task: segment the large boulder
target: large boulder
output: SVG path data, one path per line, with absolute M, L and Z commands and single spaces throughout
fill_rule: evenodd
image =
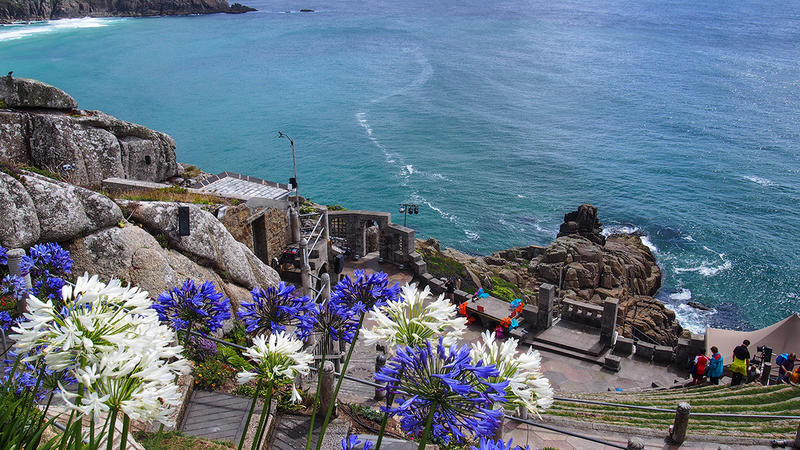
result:
M 71 183 L 91 187 L 99 187 L 103 179 L 113 177 L 158 182 L 183 174 L 183 168 L 176 162 L 175 150 L 176 144 L 169 136 L 137 124 L 126 122 L 99 111 L 77 110 L 77 103 L 62 91 L 34 80 L 0 77 L 0 109 L 0 131 L 0 160 L 23 165 L 29 165 L 61 174 Z
M 40 237 L 40 226 L 33 200 L 23 184 L 16 178 L 0 170 L 0 245 L 7 248 L 26 248 L 36 243 Z
M 29 158 L 27 151 L 27 114 L 0 110 L 0 161 L 4 161 L 18 164 L 26 162 Z
M 91 186 L 99 186 L 103 179 L 112 177 L 125 178 L 123 169 L 120 143 L 114 134 L 101 128 L 75 126 L 73 118 L 65 115 L 45 114 L 39 114 L 30 116 L 30 158 L 34 166 L 62 173 L 73 183 Z
M 188 204 L 179 205 L 174 203 L 158 202 L 138 202 L 119 200 L 119 204 L 134 221 L 141 223 L 154 234 L 158 233 L 163 234 L 170 246 L 201 261 L 206 262 L 216 268 L 227 278 L 249 288 L 275 285 L 280 281 L 276 271 L 259 260 L 247 246 L 235 240 L 222 223 L 211 214 L 196 205 Z M 178 236 L 178 206 L 185 206 L 189 208 L 190 235 L 186 236 Z
M 39 239 L 43 241 L 64 241 L 88 234 L 100 229 L 115 225 L 123 219 L 120 208 L 109 198 L 90 190 L 55 180 L 39 175 L 25 172 L 23 176 L 25 187 L 33 203 L 38 221 L 40 232 Z
M 72 97 L 63 91 L 55 87 L 37 80 L 4 76 L 0 78 L 0 98 L 6 106 L 16 108 L 39 108 L 68 110 L 77 108 L 78 104 Z
M 141 228 L 129 224 L 121 228 L 115 227 L 103 229 L 82 238 L 76 239 L 68 243 L 66 248 L 70 251 L 74 261 L 74 272 L 96 274 L 104 279 L 117 278 L 148 291 L 154 298 L 161 293 L 181 284 L 185 279 L 191 279 L 197 282 L 211 281 L 237 305 L 242 301 L 250 298 L 249 291 L 232 283 L 226 282 L 214 271 L 195 262 L 177 251 L 162 248 L 154 237 Z

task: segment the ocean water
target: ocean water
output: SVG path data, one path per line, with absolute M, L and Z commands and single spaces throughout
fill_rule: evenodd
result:
M 286 183 L 292 172 L 288 141 L 276 138 L 278 129 L 295 138 L 301 194 L 323 203 L 394 212 L 400 202 L 419 202 L 421 211 L 407 220 L 420 236 L 436 236 L 446 245 L 481 254 L 516 245 L 551 243 L 564 214 L 584 202 L 596 205 L 608 230 L 640 231 L 666 273 L 659 297 L 677 312 L 684 326 L 700 331 L 707 325 L 747 329 L 767 325 L 800 310 L 800 39 L 800 4 L 794 2 L 580 1 L 384 1 L 246 1 L 261 11 L 249 14 L 135 19 L 82 19 L 0 27 L 0 72 L 41 79 L 71 92 L 83 108 L 96 109 L 169 133 L 178 142 L 178 158 L 212 171 L 232 170 Z M 703 314 L 685 305 L 690 299 L 715 308 Z

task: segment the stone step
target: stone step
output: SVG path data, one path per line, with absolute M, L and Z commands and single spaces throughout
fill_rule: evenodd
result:
M 556 354 L 597 364 L 602 366 L 605 362 L 605 358 L 602 356 L 593 356 L 583 352 L 573 350 L 564 345 L 556 345 L 529 338 L 523 342 L 538 350 Z

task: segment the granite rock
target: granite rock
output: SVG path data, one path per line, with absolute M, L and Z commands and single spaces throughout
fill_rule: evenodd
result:
M 68 110 L 77 108 L 78 104 L 72 97 L 65 92 L 55 87 L 37 80 L 5 76 L 0 77 L 0 98 L 6 106 L 14 108 L 38 108 Z
M 0 172 L 0 245 L 7 248 L 25 248 L 29 247 L 38 241 L 40 236 L 39 220 L 31 197 L 23 184 L 19 180 L 4 172 Z

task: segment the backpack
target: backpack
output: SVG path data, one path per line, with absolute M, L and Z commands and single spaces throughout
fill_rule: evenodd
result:
M 776 365 L 781 366 L 788 360 L 788 354 L 786 353 L 784 353 L 777 356 L 775 361 Z

